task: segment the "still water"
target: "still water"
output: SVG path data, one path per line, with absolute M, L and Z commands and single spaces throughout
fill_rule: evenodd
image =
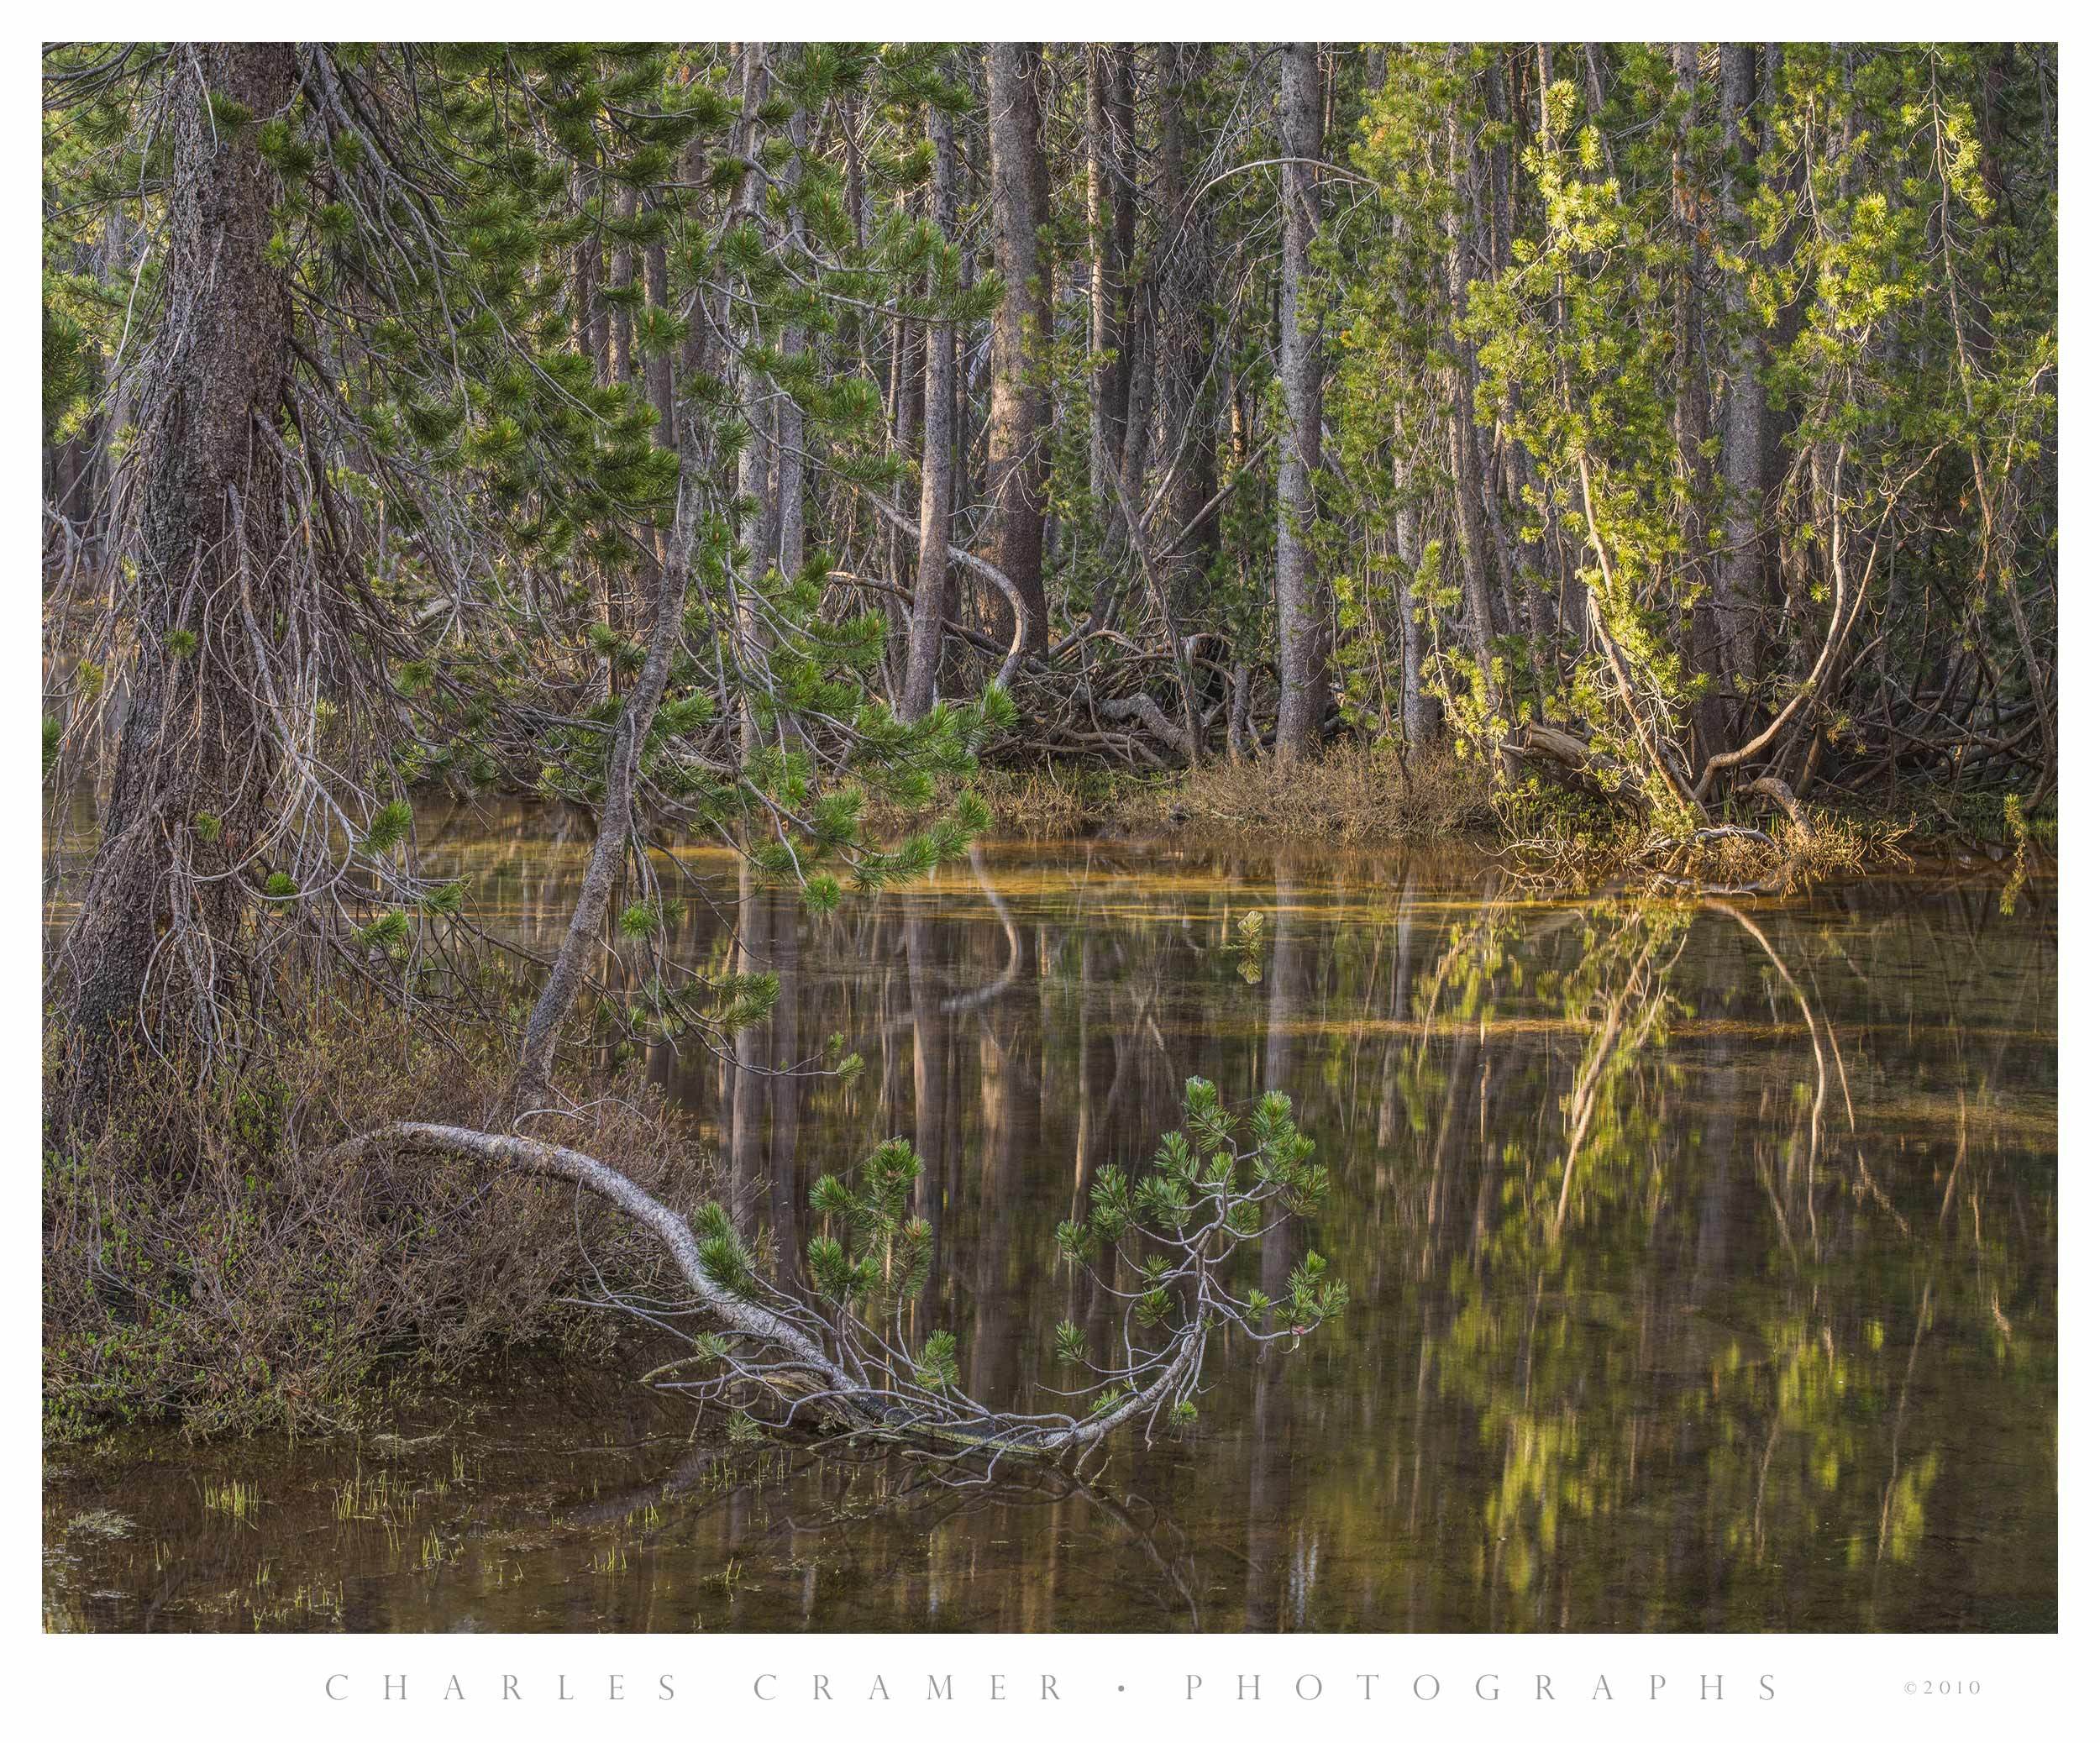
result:
M 2054 884 L 2029 884 L 2003 911 L 1997 886 L 1922 875 L 1827 888 L 1809 900 L 1653 904 L 1525 896 L 1487 863 L 1450 854 L 1222 848 L 1178 841 L 992 845 L 937 878 L 812 921 L 721 855 L 696 853 L 679 947 L 696 965 L 769 969 L 782 988 L 772 1017 L 738 1044 L 748 1064 L 796 1067 L 837 1036 L 866 1063 L 858 1077 L 738 1073 L 705 1056 L 647 1061 L 717 1143 L 739 1215 L 799 1249 L 810 1183 L 900 1132 L 918 1145 L 937 1259 L 921 1332 L 953 1329 L 967 1389 L 996 1405 L 1043 1408 L 1053 1326 L 1090 1308 L 1052 1244 L 1100 1168 L 1148 1158 L 1194 1074 L 1237 1100 L 1284 1089 L 1332 1174 L 1330 1197 L 1262 1256 L 1278 1277 L 1311 1245 L 1352 1292 L 1347 1316 L 1292 1353 L 1215 1341 L 1199 1428 L 1184 1438 L 1125 1444 L 1086 1483 L 962 1489 L 787 1449 L 690 1440 L 690 1410 L 635 1387 L 648 1352 L 583 1373 L 519 1358 L 362 1442 L 186 1444 L 172 1434 L 57 1453 L 46 1478 L 45 1616 L 51 1629 L 651 1630 L 2047 1630 L 2056 1626 L 2056 941 Z M 541 822 L 486 810 L 423 819 L 425 854 L 467 876 L 484 923 L 529 939 L 562 917 L 585 846 Z

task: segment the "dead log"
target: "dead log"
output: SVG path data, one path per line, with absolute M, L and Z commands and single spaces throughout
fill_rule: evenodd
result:
M 1653 801 L 1641 780 L 1630 770 L 1607 757 L 1571 732 L 1539 722 L 1525 722 L 1504 741 L 1502 748 L 1538 765 L 1567 788 L 1606 800 L 1637 819 L 1646 821 L 1653 812 Z
M 1771 799 L 1784 811 L 1790 822 L 1804 837 L 1811 832 L 1811 826 L 1798 801 L 1785 781 L 1775 775 L 1767 774 L 1752 783 L 1747 790 L 1751 794 Z

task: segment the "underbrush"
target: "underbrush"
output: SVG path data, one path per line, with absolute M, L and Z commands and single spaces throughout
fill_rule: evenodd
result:
M 1016 767 L 989 767 L 980 769 L 969 784 L 990 809 L 996 828 L 1005 833 L 1032 837 L 1079 833 L 1112 814 L 1128 795 L 1144 788 L 1144 778 L 1115 769 L 1053 763 Z
M 601 1310 L 562 1303 L 565 1294 L 593 1291 L 594 1271 L 643 1284 L 663 1269 L 659 1248 L 623 1219 L 566 1185 L 420 1157 L 332 1158 L 339 1142 L 396 1118 L 480 1125 L 491 1118 L 508 1082 L 509 1052 L 469 1035 L 438 1037 L 378 1007 L 365 1013 L 308 1011 L 265 1061 L 200 1074 L 184 1062 L 137 1058 L 118 1081 L 100 1133 L 87 1142 L 48 1141 L 44 1159 L 44 1410 L 47 1439 L 75 1439 L 129 1423 L 173 1420 L 195 1434 L 333 1431 L 360 1425 L 399 1394 L 441 1385 L 498 1344 L 549 1343 L 583 1358 L 606 1354 L 621 1321 Z M 675 1205 L 704 1197 L 708 1172 L 676 1118 L 638 1086 L 632 1103 L 597 1100 L 558 1137 L 612 1163 Z M 63 1064 L 46 1057 L 47 1105 Z
M 1609 884 L 1640 887 L 1655 894 L 1787 895 L 1827 878 L 1910 868 L 1908 822 L 1794 804 L 1785 816 L 1757 811 L 1715 817 L 1705 825 L 1666 827 L 1653 820 L 1635 820 L 1609 806 L 1530 780 L 1506 790 L 1496 801 L 1505 855 L 1519 879 L 1537 887 L 1583 890 Z
M 987 804 L 999 833 L 1025 837 L 1079 835 L 1102 827 L 1137 832 L 1189 827 L 1221 833 L 1350 844 L 1461 837 L 1502 857 L 1520 879 L 1540 889 L 1580 890 L 1614 884 L 1672 893 L 1789 895 L 1826 878 L 1913 869 L 1919 862 L 2005 871 L 2015 891 L 2054 855 L 2055 810 L 2030 813 L 2014 795 L 1911 787 L 1890 795 L 1886 807 L 1856 802 L 1796 804 L 1793 814 L 1751 791 L 1728 801 L 1707 827 L 1671 829 L 1632 817 L 1599 796 L 1527 774 L 1497 790 L 1486 764 L 1440 747 L 1412 754 L 1344 740 L 1315 759 L 1281 766 L 1268 757 L 1236 764 L 1217 758 L 1196 769 L 1150 775 L 1070 764 L 982 768 L 968 783 Z M 927 813 L 899 814 L 881 827 L 910 827 Z
M 1279 765 L 1272 758 L 1243 763 L 1211 762 L 1173 780 L 1127 792 L 1112 808 L 1114 821 L 1130 827 L 1196 823 L 1255 835 L 1285 835 L 1345 843 L 1456 835 L 1492 828 L 1495 816 L 1486 767 L 1440 749 L 1404 756 L 1394 750 L 1343 743 L 1317 759 Z
M 1236 764 L 1217 758 L 1192 769 L 1152 774 L 1066 763 L 983 767 L 966 783 L 990 809 L 995 831 L 1021 837 L 1070 836 L 1106 826 L 1138 831 L 1194 824 L 1247 836 L 1317 834 L 1331 842 L 1355 843 L 1454 834 L 1491 829 L 1497 822 L 1486 769 L 1441 749 L 1404 757 L 1396 750 L 1346 743 L 1330 748 L 1322 758 L 1279 768 L 1269 757 Z M 953 801 L 953 792 L 943 790 L 924 811 L 892 813 L 872 806 L 868 815 L 879 830 L 906 829 Z

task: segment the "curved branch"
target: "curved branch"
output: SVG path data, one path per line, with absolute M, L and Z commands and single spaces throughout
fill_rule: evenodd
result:
M 949 559 L 992 583 L 1004 595 L 1015 615 L 1013 638 L 996 680 L 1004 688 L 1011 689 L 1014 674 L 1022 661 L 1032 618 L 1016 585 L 995 566 L 970 552 L 952 544 L 948 547 Z M 885 520 L 917 540 L 920 528 L 872 491 L 859 486 Z
M 1842 543 L 1842 519 L 1838 507 L 1839 486 L 1845 458 L 1845 444 L 1840 444 L 1834 460 L 1830 494 L 1832 507 L 1830 560 L 1835 591 L 1824 642 L 1809 674 L 1772 721 L 1751 740 L 1734 750 L 1710 756 L 1697 785 L 1696 796 L 1703 801 L 1716 774 L 1749 760 L 1771 743 L 1797 712 L 1820 691 L 1826 674 L 1840 647 L 1851 631 L 1866 597 L 1867 576 L 1863 575 L 1856 590 L 1848 590 Z M 1871 575 L 1873 559 L 1870 556 L 1867 570 Z
M 404 1121 L 382 1126 L 345 1142 L 329 1152 L 329 1159 L 344 1159 L 387 1149 L 459 1156 L 494 1167 L 510 1167 L 572 1181 L 612 1203 L 662 1242 L 686 1284 L 706 1310 L 730 1331 L 765 1341 L 843 1393 L 857 1393 L 862 1387 L 802 1330 L 784 1316 L 727 1291 L 707 1274 L 692 1229 L 685 1217 L 607 1163 L 580 1152 L 528 1137 L 485 1132 L 456 1126 Z
M 441 1124 L 402 1121 L 382 1126 L 334 1147 L 323 1160 L 348 1161 L 381 1150 L 443 1154 L 569 1180 L 607 1200 L 661 1242 L 701 1306 L 729 1334 L 765 1346 L 769 1357 L 731 1358 L 745 1378 L 764 1379 L 784 1370 L 799 1371 L 814 1382 L 788 1414 L 819 1399 L 845 1418 L 848 1434 L 945 1443 L 952 1456 L 1019 1454 L 1052 1457 L 1089 1451 L 1123 1425 L 1140 1417 L 1148 1420 L 1188 1389 L 1201 1364 L 1205 1322 L 1200 1314 L 1176 1331 L 1173 1354 L 1158 1365 L 1146 1384 L 1085 1420 L 995 1412 L 957 1393 L 939 1396 L 914 1385 L 879 1392 L 811 1334 L 812 1327 L 722 1285 L 709 1273 L 688 1220 L 617 1168 L 583 1152 L 534 1139 Z

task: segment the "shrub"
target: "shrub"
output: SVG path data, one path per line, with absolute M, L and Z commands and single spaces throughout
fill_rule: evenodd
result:
M 645 1284 L 662 1270 L 658 1247 L 595 1202 L 545 1179 L 493 1177 L 465 1162 L 402 1158 L 341 1165 L 328 1152 L 340 1140 L 393 1118 L 488 1121 L 508 1086 L 509 1052 L 470 1034 L 438 1037 L 385 1011 L 316 1007 L 287 1025 L 267 1058 L 200 1074 L 191 1062 L 136 1056 L 119 1079 L 100 1134 L 85 1143 L 47 1133 L 43 1178 L 45 1432 L 69 1439 L 130 1421 L 175 1420 L 193 1432 L 330 1431 L 356 1425 L 384 1401 L 387 1389 L 440 1383 L 499 1343 L 557 1341 L 575 1354 L 604 1355 L 619 1326 L 617 1316 L 559 1302 L 595 1282 L 585 1254 L 609 1277 Z M 649 1091 L 631 1106 L 601 1099 L 559 1136 L 608 1159 L 675 1204 L 704 1197 L 709 1176 L 681 1126 Z M 46 1063 L 46 1105 L 60 1106 L 55 1058 Z

